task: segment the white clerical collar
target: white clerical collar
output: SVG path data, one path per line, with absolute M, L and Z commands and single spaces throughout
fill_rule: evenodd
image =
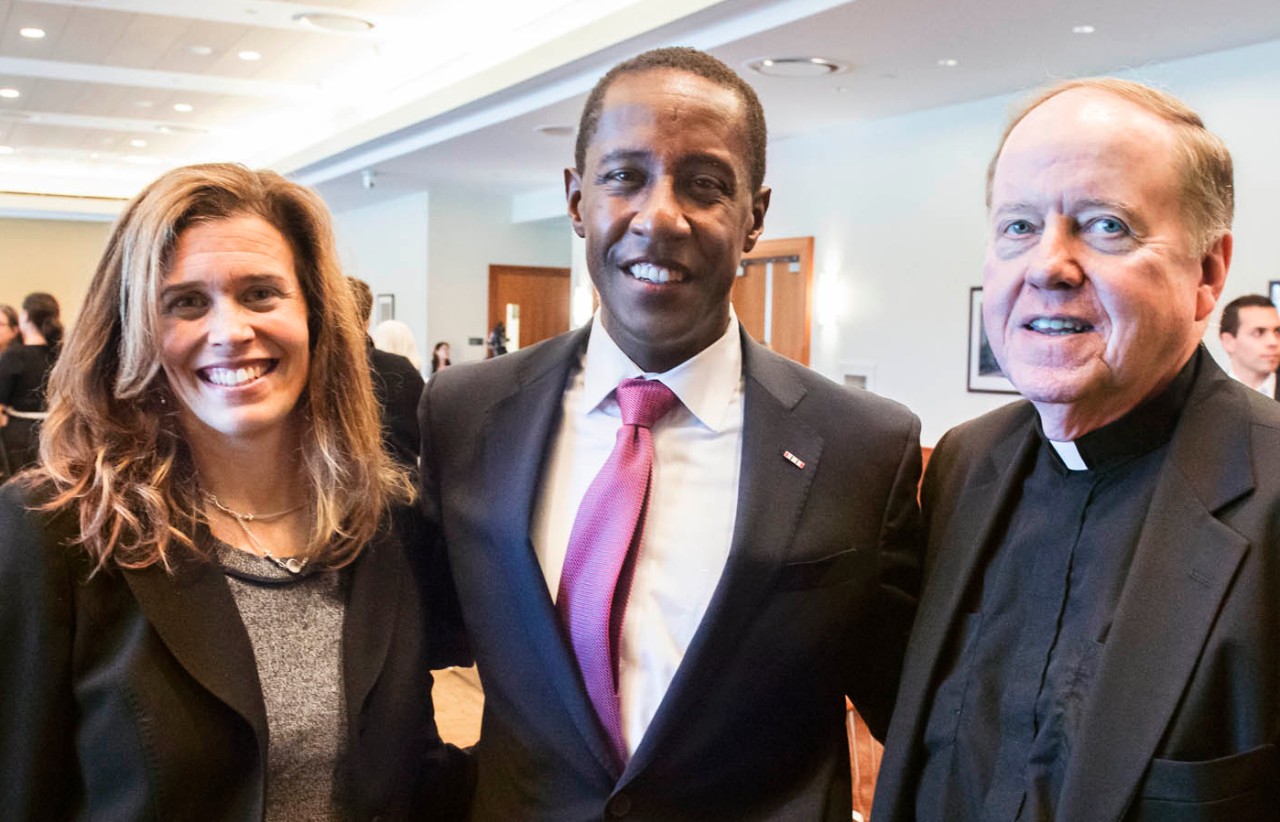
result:
M 583 366 L 583 402 L 581 407 L 584 414 L 594 411 L 624 379 L 639 377 L 660 380 L 675 393 L 682 403 L 703 425 L 714 431 L 721 431 L 727 423 L 726 416 L 732 399 L 742 380 L 742 354 L 738 319 L 730 306 L 730 320 L 724 334 L 712 344 L 688 360 L 663 373 L 644 372 L 619 348 L 601 322 L 599 311 L 594 315 Z
M 1047 440 L 1069 470 L 1076 471 L 1087 471 L 1088 467 L 1077 446 L 1073 441 L 1063 441 Z

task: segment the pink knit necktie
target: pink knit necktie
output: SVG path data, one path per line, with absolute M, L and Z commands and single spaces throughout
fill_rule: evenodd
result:
M 618 646 L 622 621 L 630 591 L 635 552 L 641 541 L 650 488 L 653 453 L 652 427 L 680 401 L 668 387 L 657 381 L 626 379 L 616 388 L 616 395 L 623 423 L 617 434 L 614 449 L 584 495 L 571 532 L 557 598 L 558 616 L 570 639 L 590 699 L 622 765 L 629 759 L 623 739 L 617 681 Z

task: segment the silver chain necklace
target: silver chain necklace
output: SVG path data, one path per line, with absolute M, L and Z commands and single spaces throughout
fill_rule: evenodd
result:
M 234 519 L 244 533 L 259 556 L 271 562 L 283 570 L 293 575 L 301 574 L 309 560 L 292 557 L 284 559 L 278 558 L 265 547 L 248 526 L 248 522 L 268 522 L 276 520 L 302 509 L 306 504 L 300 504 L 289 509 L 270 514 L 248 514 L 235 511 L 224 505 L 211 493 L 204 491 L 205 498 L 217 509 Z

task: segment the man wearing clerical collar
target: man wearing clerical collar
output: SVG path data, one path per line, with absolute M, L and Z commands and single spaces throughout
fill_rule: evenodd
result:
M 1227 377 L 1199 343 L 1226 278 L 1232 254 L 1232 164 L 1225 145 L 1180 101 L 1136 83 L 1103 78 L 1062 83 L 1039 94 L 1009 125 L 988 176 L 988 248 L 984 270 L 984 317 L 994 355 L 1025 399 L 949 431 L 934 451 L 921 493 L 928 535 L 924 594 L 910 644 L 875 799 L 876 819 L 1270 819 L 1280 801 L 1280 601 L 1280 408 Z
M 1280 313 L 1266 296 L 1251 294 L 1234 299 L 1224 307 L 1220 323 L 1220 340 L 1230 360 L 1229 372 L 1231 376 L 1266 396 L 1279 399 L 1276 370 L 1280 363 Z

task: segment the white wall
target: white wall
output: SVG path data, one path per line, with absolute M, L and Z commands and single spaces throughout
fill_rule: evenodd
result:
M 457 191 L 432 191 L 430 207 L 430 238 L 427 337 L 421 339 L 427 351 L 441 339 L 450 343 L 454 362 L 483 359 L 484 347 L 466 345 L 469 338 L 487 336 L 488 289 L 488 266 L 494 264 L 569 267 L 571 258 L 571 230 L 566 218 L 526 223 L 511 223 L 511 200 L 505 197 L 492 197 Z
M 391 293 L 395 295 L 396 319 L 409 324 L 426 363 L 428 358 L 425 340 L 428 329 L 428 303 L 429 195 L 423 191 L 361 208 L 334 214 L 335 233 L 345 274 L 367 281 L 375 295 Z
M 838 380 L 846 363 L 873 365 L 875 390 L 909 405 L 923 420 L 922 442 L 931 446 L 950 427 L 1011 400 L 1011 396 L 967 393 L 968 287 L 980 285 L 985 233 L 984 183 L 986 167 L 1015 96 L 988 99 L 795 138 L 771 146 L 768 183 L 775 189 L 764 237 L 814 236 L 817 293 L 812 365 Z M 1268 279 L 1280 279 L 1280 212 L 1274 204 L 1280 201 L 1280 41 L 1143 68 L 1127 76 L 1166 88 L 1200 111 L 1210 129 L 1222 136 L 1235 157 L 1237 198 L 1236 256 L 1223 301 L 1246 292 L 1265 292 Z M 1220 354 L 1215 326 L 1208 335 L 1212 350 Z

